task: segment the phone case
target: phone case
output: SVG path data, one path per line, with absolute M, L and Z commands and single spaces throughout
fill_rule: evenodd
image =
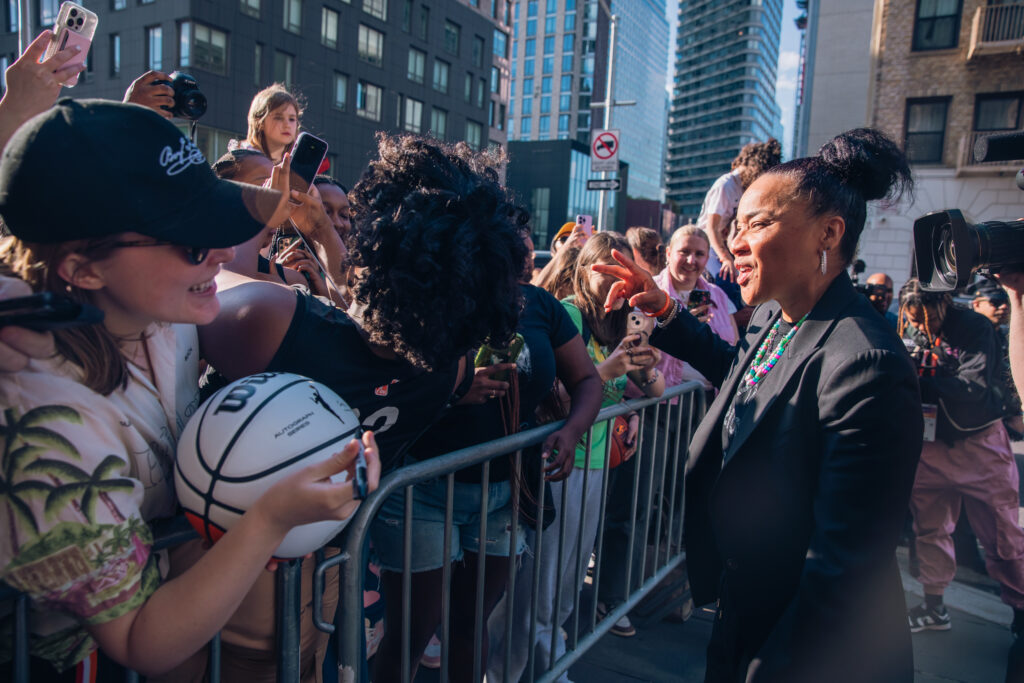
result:
M 525 342 L 521 334 L 517 333 L 508 347 L 496 349 L 486 344 L 480 347 L 475 357 L 474 362 L 474 367 L 481 367 L 503 363 L 514 363 L 518 358 L 524 346 Z M 496 373 L 493 378 L 500 381 L 505 381 L 507 378 L 507 372 Z
M 305 131 L 298 135 L 292 149 L 291 169 L 293 174 L 292 183 L 295 189 L 302 191 L 308 191 L 310 186 L 325 158 L 328 148 L 327 142 Z M 304 189 L 295 184 L 295 176 L 301 179 L 304 184 Z
M 61 6 L 53 28 L 54 36 L 43 57 L 43 61 L 50 58 L 59 51 L 77 46 L 81 46 L 81 52 L 64 64 L 62 68 L 72 65 L 80 65 L 85 63 L 92 40 L 98 24 L 98 15 L 73 2 L 64 2 Z M 79 74 L 77 74 L 62 84 L 67 87 L 72 87 L 78 83 Z

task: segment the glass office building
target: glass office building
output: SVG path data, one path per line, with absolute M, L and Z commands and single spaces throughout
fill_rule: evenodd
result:
M 668 128 L 666 171 L 666 191 L 668 199 L 677 201 L 682 217 L 697 219 L 705 194 L 717 177 L 729 170 L 731 162 L 744 144 L 777 136 L 782 112 L 774 99 L 779 49 L 783 0 L 680 0 L 674 81 Z

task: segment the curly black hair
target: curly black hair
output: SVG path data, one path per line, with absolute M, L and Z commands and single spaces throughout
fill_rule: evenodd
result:
M 352 263 L 359 271 L 354 290 L 356 301 L 365 307 L 361 321 L 372 342 L 385 345 L 416 366 L 434 369 L 454 361 L 484 341 L 504 345 L 515 333 L 522 305 L 518 281 L 527 255 L 528 213 L 517 204 L 499 181 L 498 167 L 502 160 L 496 153 L 476 153 L 465 142 L 452 145 L 417 136 L 394 136 L 378 133 L 379 159 L 372 161 L 352 191 L 353 223 L 347 242 Z

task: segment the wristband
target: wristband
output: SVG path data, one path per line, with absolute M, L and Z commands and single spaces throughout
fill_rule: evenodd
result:
M 662 290 L 666 297 L 666 301 L 663 307 L 658 311 L 654 313 L 648 313 L 644 312 L 644 315 L 648 317 L 658 318 L 665 314 L 668 309 L 673 301 L 670 295 Z
M 666 327 L 676 317 L 681 307 L 678 303 L 673 300 L 674 305 L 668 315 L 663 318 L 656 318 L 656 324 L 659 327 Z

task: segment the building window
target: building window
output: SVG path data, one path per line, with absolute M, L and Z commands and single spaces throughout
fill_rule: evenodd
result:
M 227 55 L 227 34 L 223 32 L 201 24 L 185 21 L 180 24 L 180 65 L 198 68 L 218 74 L 223 75 L 227 73 L 226 63 Z
M 258 43 L 254 43 L 253 60 L 253 83 L 257 85 L 262 85 L 263 81 L 262 74 L 262 44 Z
M 162 29 L 159 25 L 145 28 L 146 36 L 146 68 L 152 70 L 163 70 L 162 57 Z
M 429 9 L 426 5 L 421 5 L 420 8 L 417 26 L 417 35 L 420 40 L 426 41 L 428 37 L 429 19 Z
M 548 16 L 545 20 L 545 34 L 554 34 L 556 30 L 556 16 Z
M 482 124 L 470 120 L 466 120 L 466 136 L 465 134 L 467 144 L 474 149 L 478 150 L 481 148 L 482 140 Z
M 444 26 L 444 50 L 450 54 L 458 56 L 459 52 L 460 32 L 460 27 L 450 21 L 446 20 Z
M 940 99 L 908 100 L 906 114 L 906 152 L 910 163 L 938 164 L 942 162 L 947 113 L 949 98 Z
M 540 98 L 540 113 L 545 114 L 549 114 L 551 110 L 551 96 L 544 96 Z
M 417 100 L 410 98 L 406 98 L 405 103 L 405 117 L 404 126 L 405 130 L 418 134 L 421 132 L 422 126 L 423 103 Z
M 344 74 L 334 72 L 334 97 L 333 106 L 337 109 L 344 111 L 347 109 L 347 99 L 348 77 Z
M 532 118 L 521 118 L 520 129 L 520 136 L 527 140 L 529 135 L 532 131 Z
M 488 87 L 486 79 L 480 79 L 478 82 L 476 104 L 477 107 L 482 108 L 484 107 L 485 93 Z
M 59 10 L 59 0 L 40 0 L 39 5 L 40 26 L 45 27 L 49 27 L 55 23 Z
M 508 58 L 508 35 L 503 31 L 495 29 L 493 36 L 493 53 L 494 55 L 504 59 Z
M 363 0 L 363 11 L 382 21 L 386 21 L 387 17 L 387 0 Z
M 527 17 L 537 17 L 537 4 L 536 0 L 528 0 L 527 5 Z
M 357 115 L 376 121 L 380 121 L 382 105 L 382 88 L 360 80 L 357 85 Z
M 563 36 L 563 52 L 572 52 L 574 49 L 574 42 L 575 34 L 571 33 L 568 33 Z
M 547 94 L 551 93 L 552 87 L 552 77 L 546 76 L 541 78 L 541 92 Z
M 573 12 L 573 14 L 566 14 L 564 20 L 563 30 L 568 32 L 569 31 L 575 31 L 575 22 L 576 16 Z
M 974 125 L 974 131 L 1009 131 L 1018 130 L 1022 127 L 1021 114 L 1023 93 L 1004 93 L 989 95 L 978 95 L 976 99 Z
M 535 59 L 525 59 L 523 62 L 523 76 L 533 76 L 535 71 L 534 69 L 535 63 Z
M 536 53 L 536 39 L 530 38 L 526 40 L 524 46 L 524 56 L 529 57 L 533 57 Z
M 410 33 L 411 27 L 413 4 L 412 0 L 403 0 L 402 9 L 401 27 L 403 32 Z
M 914 26 L 913 45 L 913 50 L 927 50 L 952 48 L 957 46 L 960 25 L 961 5 L 961 0 L 917 0 L 916 17 Z
M 447 112 L 441 109 L 433 108 L 431 115 L 430 133 L 438 139 L 442 140 L 446 138 L 447 120 Z
M 544 43 L 543 47 L 545 55 L 551 55 L 555 53 L 555 36 L 548 36 L 544 38 Z
M 561 114 L 558 118 L 558 132 L 568 132 L 570 115 L 568 114 Z
M 292 55 L 279 51 L 275 51 L 274 60 L 274 81 L 282 83 L 287 87 L 291 86 L 293 79 L 293 63 L 294 59 Z
M 242 13 L 255 18 L 259 18 L 260 14 L 260 0 L 240 0 L 240 8 Z
M 550 116 L 539 116 L 539 122 L 538 131 L 541 135 L 545 136 L 550 133 Z
M 559 100 L 559 111 L 571 111 L 571 94 L 561 94 Z
M 562 63 L 561 72 L 571 72 L 573 69 L 573 64 L 574 54 L 565 54 L 562 58 Z
M 112 0 L 112 10 L 117 11 L 126 9 L 127 5 L 127 0 Z M 10 4 L 16 6 L 16 2 L 10 2 Z
M 532 98 L 524 98 L 522 101 L 521 114 L 526 115 L 532 114 Z
M 546 14 L 554 14 L 557 10 L 557 0 L 546 0 Z
M 301 33 L 302 5 L 302 0 L 284 0 L 283 29 L 297 34 Z
M 525 96 L 533 96 L 533 78 L 523 78 L 523 85 L 522 94 Z
M 544 57 L 542 64 L 542 74 L 553 74 L 553 57 Z
M 478 68 L 483 68 L 483 57 L 485 50 L 485 38 L 478 36 L 474 36 L 472 51 L 472 63 Z
M 360 59 L 376 66 L 381 66 L 383 59 L 383 48 L 384 34 L 360 23 L 358 34 L 358 53 Z
M 545 240 L 549 237 L 548 232 L 548 228 L 550 221 L 550 203 L 551 187 L 537 187 L 532 189 L 531 194 L 531 200 L 530 213 L 534 224 L 539 230 L 543 230 Z
M 447 94 L 448 88 L 450 66 L 445 62 L 435 59 L 433 71 L 433 79 L 432 86 L 434 90 Z
M 464 101 L 467 103 L 471 102 L 472 96 L 472 91 L 473 77 L 471 73 L 467 73 L 465 76 L 464 85 Z
M 323 45 L 333 49 L 337 47 L 338 37 L 338 25 L 339 13 L 326 7 L 322 7 L 321 37 L 321 41 Z
M 110 36 L 110 77 L 117 77 L 120 75 L 121 65 L 121 42 L 120 35 L 113 32 Z
M 528 19 L 526 23 L 526 37 L 532 37 L 536 35 L 536 29 L 537 19 Z
M 408 79 L 416 83 L 422 84 L 424 81 L 426 53 L 411 47 L 408 54 L 407 77 Z
M 490 92 L 495 94 L 500 92 L 500 70 L 496 67 L 492 66 L 491 71 L 490 88 Z

